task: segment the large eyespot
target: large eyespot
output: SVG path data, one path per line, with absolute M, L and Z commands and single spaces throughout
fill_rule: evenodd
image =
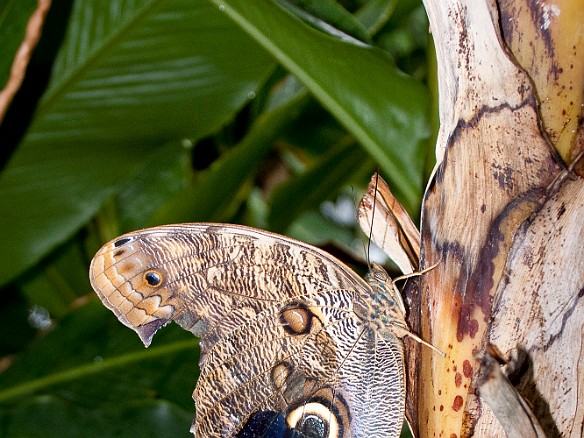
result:
M 153 270 L 149 270 L 144 273 L 144 279 L 149 286 L 155 287 L 161 284 L 162 282 L 162 277 L 157 271 Z
M 336 414 L 326 405 L 317 401 L 313 401 L 299 406 L 288 413 L 286 419 L 287 425 L 301 436 L 309 438 L 342 438 L 342 432 Z
M 305 334 L 310 332 L 312 321 L 312 319 L 315 315 L 309 310 L 307 306 L 301 303 L 293 303 L 286 306 L 280 313 L 280 321 L 285 330 L 290 334 L 294 335 Z

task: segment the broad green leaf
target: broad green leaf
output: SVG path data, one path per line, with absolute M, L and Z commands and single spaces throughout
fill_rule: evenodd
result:
M 191 334 L 174 325 L 162 329 L 149 349 L 145 349 L 136 335 L 121 324 L 93 296 L 89 302 L 63 319 L 53 331 L 21 353 L 14 364 L 0 375 L 0 436 L 12 437 L 23 436 L 103 436 L 175 436 L 170 430 L 187 437 L 194 410 L 191 394 L 197 374 L 196 357 L 196 341 Z M 141 434 L 146 424 L 153 430 L 151 435 Z M 40 426 L 44 426 L 45 434 L 40 435 Z
M 140 168 L 158 148 L 168 142 L 186 137 L 196 139 L 213 132 L 233 117 L 274 66 L 265 53 L 213 5 L 203 0 L 151 0 L 138 2 L 127 0 L 76 0 L 66 38 L 58 56 L 49 87 L 39 105 L 29 130 L 0 177 L 1 218 L 0 237 L 3 247 L 0 257 L 0 284 L 10 280 L 72 234 L 96 212 L 103 200 L 112 194 Z
M 145 227 L 152 215 L 171 198 L 184 190 L 190 181 L 192 171 L 190 158 L 191 148 L 189 142 L 185 141 L 178 149 L 176 144 L 171 144 L 166 147 L 160 148 L 149 164 L 144 167 L 132 180 L 121 189 L 116 198 L 117 210 L 119 214 L 120 228 L 114 235 L 108 236 L 104 241 L 109 240 L 119 234 L 136 229 Z
M 305 84 L 319 101 L 348 129 L 379 164 L 392 183 L 392 187 L 407 207 L 413 209 L 419 205 L 422 189 L 423 147 L 430 133 L 428 121 L 429 100 L 426 88 L 420 83 L 400 72 L 395 66 L 387 53 L 372 47 L 324 34 L 307 25 L 272 1 L 212 0 L 241 27 Z

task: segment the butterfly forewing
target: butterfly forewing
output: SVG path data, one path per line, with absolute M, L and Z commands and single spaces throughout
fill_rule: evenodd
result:
M 103 302 L 126 325 L 136 331 L 147 347 L 158 329 L 170 321 L 174 321 L 201 338 L 201 373 L 193 395 L 197 411 L 192 430 L 199 437 L 229 437 L 246 431 L 268 418 L 267 427 L 295 428 L 298 436 L 398 436 L 403 419 L 403 348 L 400 339 L 373 322 L 378 311 L 368 301 L 375 301 L 375 291 L 354 272 L 332 256 L 312 246 L 270 233 L 241 226 L 214 224 L 189 224 L 154 228 L 124 235 L 105 245 L 93 259 L 90 271 L 92 285 Z

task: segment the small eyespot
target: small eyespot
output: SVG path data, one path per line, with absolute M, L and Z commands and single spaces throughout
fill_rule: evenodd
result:
M 271 371 L 271 381 L 275 388 L 279 390 L 283 390 L 292 371 L 292 367 L 289 363 L 285 362 L 280 362 L 274 366 Z
M 147 271 L 144 275 L 144 280 L 151 286 L 157 286 L 161 284 L 162 280 L 162 278 L 158 272 L 151 270 Z
M 119 247 L 123 245 L 133 239 L 129 238 L 123 238 L 121 239 L 120 239 L 115 242 L 114 243 L 114 247 Z

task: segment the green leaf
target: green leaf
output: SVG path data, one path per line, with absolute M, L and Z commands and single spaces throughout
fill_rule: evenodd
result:
M 330 242 L 341 242 L 347 245 L 354 237 L 352 230 L 346 227 L 342 227 L 326 219 L 323 215 L 316 211 L 312 210 L 304 213 L 294 221 L 288 229 L 287 234 L 294 238 L 313 245 L 322 246 Z
M 423 147 L 430 134 L 428 119 L 429 98 L 426 88 L 397 69 L 387 53 L 369 46 L 326 35 L 305 24 L 296 17 L 273 2 L 265 0 L 250 2 L 243 0 L 212 0 L 241 27 L 304 83 L 321 103 L 348 129 L 379 164 L 392 183 L 392 187 L 408 209 L 419 205 L 422 189 Z
M 0 216 L 3 222 L 0 233 L 3 250 L 0 256 L 0 284 L 7 282 L 39 259 L 57 244 L 70 236 L 97 211 L 101 203 L 139 170 L 157 148 L 168 142 L 186 137 L 197 139 L 214 131 L 233 117 L 274 66 L 269 57 L 214 6 L 203 0 L 152 0 L 137 2 L 126 0 L 77 0 L 74 5 L 66 38 L 61 48 L 48 89 L 40 103 L 30 128 L 0 177 Z
M 370 42 L 370 36 L 367 31 L 357 19 L 335 0 L 277 0 L 280 5 L 310 25 L 326 33 L 337 36 L 342 32 L 359 40 L 365 42 Z
M 149 349 L 144 348 L 134 333 L 125 327 L 95 298 L 63 319 L 56 328 L 21 354 L 16 362 L 0 376 L 0 436 L 46 436 L 48 430 L 52 436 L 159 436 L 173 432 L 186 437 L 193 416 L 194 406 L 191 395 L 196 377 L 196 342 L 192 335 L 175 325 L 162 329 Z
M 72 302 L 87 292 L 87 257 L 83 249 L 81 239 L 75 238 L 63 245 L 55 252 L 50 260 L 39 264 L 29 271 L 28 275 L 20 279 L 17 283 L 23 294 L 33 306 L 40 306 L 48 312 L 52 318 L 58 318 L 69 312 L 69 307 Z
M 395 9 L 397 0 L 372 0 L 363 4 L 362 8 L 356 12 L 356 16 L 369 33 L 373 35 L 377 33 L 386 23 Z
M 190 155 L 191 151 L 189 142 L 185 141 L 185 144 L 171 144 L 159 149 L 150 162 L 127 184 L 121 189 L 117 196 L 117 212 L 119 210 L 120 230 L 115 234 L 145 227 L 152 215 L 168 202 L 169 198 L 183 193 L 183 190 L 187 187 L 192 175 Z M 116 236 L 107 236 L 107 240 Z

